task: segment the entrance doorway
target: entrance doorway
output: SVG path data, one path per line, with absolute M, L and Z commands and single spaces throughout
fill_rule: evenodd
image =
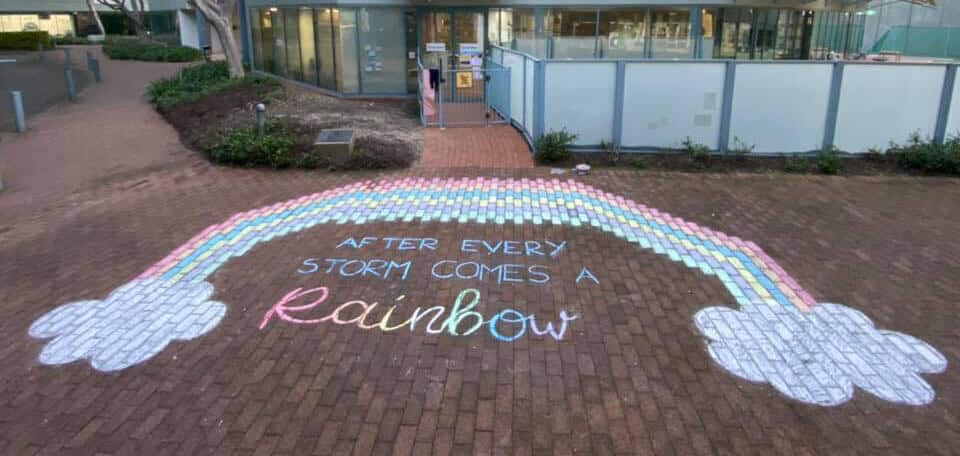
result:
M 502 91 L 509 90 L 509 72 L 501 65 L 485 60 L 486 30 L 486 11 L 476 9 L 444 8 L 426 10 L 421 13 L 420 27 L 421 33 L 420 53 L 423 57 L 421 61 L 420 92 L 423 123 L 428 126 L 449 126 L 505 123 L 508 118 L 499 108 L 507 96 Z

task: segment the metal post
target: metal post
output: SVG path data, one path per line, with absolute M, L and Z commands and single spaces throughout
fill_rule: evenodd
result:
M 64 48 L 65 61 L 65 65 L 69 68 L 72 66 L 71 55 L 71 49 L 69 48 Z
M 624 108 L 625 82 L 626 63 L 622 60 L 618 60 L 616 64 L 615 91 L 614 106 L 614 118 L 611 142 L 614 148 L 619 148 L 622 143 L 623 112 Z
M 837 117 L 839 106 L 844 67 L 844 62 L 834 62 L 833 66 L 831 82 L 826 116 L 822 149 L 827 150 L 834 146 L 837 122 Z
M 435 92 L 437 94 L 439 115 L 439 125 L 441 129 L 445 128 L 444 119 L 443 87 L 442 85 L 443 79 L 443 72 L 442 58 L 441 60 L 441 65 L 438 76 L 437 81 Z
M 93 72 L 95 80 L 98 84 L 102 82 L 102 76 L 98 59 L 94 59 L 90 61 L 91 65 L 91 71 Z
M 727 60 L 726 66 L 721 109 L 720 129 L 718 143 L 718 151 L 722 153 L 726 153 L 729 145 L 730 130 L 735 82 L 736 66 L 736 62 L 732 60 Z
M 39 61 L 43 63 L 44 57 L 44 48 L 42 43 L 38 42 L 37 45 L 37 51 L 39 55 Z
M 263 135 L 265 131 L 266 121 L 266 106 L 262 103 L 258 103 L 255 108 L 256 112 L 257 126 L 259 135 Z
M 934 141 L 940 145 L 945 141 L 947 125 L 950 114 L 950 110 L 955 84 L 957 69 L 957 65 L 950 64 L 946 66 L 944 80 L 941 92 L 940 103 L 934 134 Z
M 70 101 L 76 101 L 77 96 L 76 92 L 76 88 L 72 68 L 68 68 L 64 69 L 67 88 L 68 97 Z
M 16 131 L 23 134 L 27 130 L 22 99 L 22 93 L 19 91 L 10 91 L 13 107 L 15 115 Z

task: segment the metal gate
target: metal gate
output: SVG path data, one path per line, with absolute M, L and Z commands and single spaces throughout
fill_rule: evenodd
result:
M 434 68 L 425 68 L 420 63 L 418 80 L 421 120 L 423 125 L 441 127 L 487 125 L 510 123 L 510 69 L 486 59 L 481 66 L 465 66 L 452 69 Z

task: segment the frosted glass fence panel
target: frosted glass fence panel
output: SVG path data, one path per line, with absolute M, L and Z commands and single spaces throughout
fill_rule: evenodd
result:
M 957 136 L 960 136 L 960 83 L 955 81 L 951 101 L 945 132 L 945 139 Z
M 525 109 L 523 115 L 523 129 L 527 132 L 529 136 L 533 137 L 534 88 L 535 62 L 531 59 L 526 59 L 525 63 L 526 69 L 525 73 L 520 74 L 525 77 L 524 88 L 525 86 L 525 104 L 524 102 Z
M 503 59 L 503 65 L 509 68 L 511 77 L 510 86 L 510 111 L 512 119 L 518 123 L 522 122 L 524 85 L 523 79 L 524 63 L 525 58 L 521 55 L 508 52 L 504 52 Z
M 625 68 L 623 113 L 622 144 L 628 147 L 650 147 L 679 148 L 683 140 L 688 136 L 695 142 L 706 145 L 713 149 L 717 148 L 725 71 L 725 63 L 628 63 Z
M 735 137 L 746 146 L 755 145 L 755 152 L 782 153 L 806 152 L 820 149 L 822 145 L 832 76 L 832 64 L 786 64 L 765 63 L 761 64 L 740 64 L 736 66 L 729 149 L 736 148 Z
M 491 58 L 494 62 L 498 63 L 502 63 L 503 55 L 503 51 L 497 48 L 492 48 L 491 51 Z
M 552 57 L 556 59 L 590 59 L 594 57 L 597 42 L 595 37 L 554 37 L 552 40 Z
M 547 62 L 545 66 L 544 95 L 544 132 L 558 131 L 564 128 L 578 136 L 575 145 L 597 145 L 604 141 L 611 142 L 613 121 L 616 68 L 616 62 Z
M 872 64 L 845 64 L 839 104 L 835 140 L 836 147 L 846 152 L 855 153 L 865 152 L 871 148 L 885 149 L 890 141 L 904 143 L 913 132 L 919 132 L 922 138 L 932 137 L 936 122 L 945 70 L 943 65 L 894 65 Z

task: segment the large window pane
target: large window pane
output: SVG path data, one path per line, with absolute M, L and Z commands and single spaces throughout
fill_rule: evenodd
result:
M 262 30 L 262 25 L 263 21 L 262 12 L 259 8 L 250 8 L 250 14 L 251 34 L 253 57 L 253 67 L 258 70 L 265 70 L 264 65 L 264 48 Z
M 331 8 L 317 9 L 317 44 L 320 68 L 318 85 L 323 88 L 331 90 L 337 90 L 335 71 L 334 43 L 335 27 L 333 20 L 335 15 Z
M 406 93 L 406 48 L 404 14 L 401 9 L 371 8 L 361 8 L 359 24 L 359 48 L 361 52 L 362 87 L 364 93 L 378 94 L 393 94 Z
M 297 80 L 303 80 L 301 61 L 299 29 L 299 9 L 283 9 L 284 17 L 285 39 L 286 47 L 287 77 Z
M 544 56 L 542 51 L 546 46 L 538 45 L 536 34 L 536 21 L 534 9 L 530 8 L 514 8 L 512 16 L 514 47 L 516 50 L 536 56 Z M 537 49 L 541 50 L 539 54 Z
M 317 64 L 314 25 L 313 10 L 308 8 L 301 8 L 299 14 L 299 26 L 300 58 L 302 66 L 302 80 L 311 84 L 317 85 Z
M 599 34 L 601 57 L 606 58 L 645 58 L 645 45 L 647 37 L 646 9 L 611 9 L 600 11 L 600 30 Z
M 452 20 L 449 13 L 433 12 L 425 12 L 423 18 L 423 41 L 425 44 L 430 43 L 443 43 L 445 51 L 442 52 L 438 51 L 429 52 L 424 49 L 423 60 L 424 66 L 430 68 L 440 68 L 452 50 L 453 43 L 452 36 Z
M 714 49 L 716 38 L 718 10 L 712 9 L 702 9 L 701 30 L 701 57 L 705 59 L 709 59 L 713 58 Z
M 551 49 L 553 58 L 591 58 L 595 56 L 596 45 L 597 19 L 597 9 L 551 9 L 545 19 L 550 26 L 552 44 Z
M 355 9 L 334 9 L 335 23 L 339 24 L 336 30 L 336 59 L 338 90 L 342 93 L 359 93 L 358 45 L 357 40 L 357 17 Z
M 652 58 L 692 58 L 693 42 L 690 36 L 690 13 L 689 8 L 656 8 L 651 10 Z

